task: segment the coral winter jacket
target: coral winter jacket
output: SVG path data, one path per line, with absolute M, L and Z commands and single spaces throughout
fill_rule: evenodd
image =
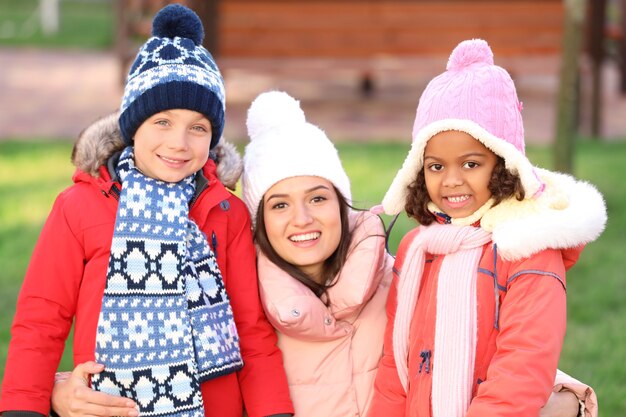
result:
M 491 208 L 481 219 L 481 226 L 492 233 L 492 242 L 484 245 L 479 263 L 476 287 L 477 307 L 477 338 L 472 383 L 472 399 L 464 416 L 521 417 L 536 417 L 552 391 L 561 389 L 558 375 L 555 383 L 556 370 L 566 326 L 566 288 L 565 273 L 577 260 L 584 245 L 598 237 L 606 223 L 606 211 L 602 197 L 592 186 L 564 175 L 540 170 L 547 187 L 543 194 L 534 200 L 521 202 L 511 199 Z M 396 369 L 400 359 L 394 357 L 393 342 L 393 325 L 397 310 L 397 281 L 411 243 L 420 232 L 418 227 L 407 234 L 400 245 L 394 268 L 395 273 L 387 304 L 388 325 L 385 332 L 385 347 L 375 384 L 375 392 L 369 416 L 432 416 L 432 368 L 439 366 L 434 345 L 437 301 L 436 296 L 438 276 L 445 256 L 426 256 L 415 310 L 407 313 L 411 316 L 408 350 L 408 392 L 404 391 Z M 590 394 L 585 415 L 597 415 L 595 396 Z M 586 390 L 574 389 L 578 396 L 586 396 Z
M 111 156 L 99 129 L 95 137 L 81 138 L 77 144 L 79 167 L 73 178 L 75 183 L 59 195 L 45 224 L 33 253 L 19 296 L 3 383 L 0 411 L 30 411 L 48 415 L 50 407 L 50 398 L 55 374 L 74 316 L 73 356 L 75 365 L 94 359 L 96 330 L 104 288 L 117 207 L 120 184 L 111 179 L 110 170 L 101 165 L 96 171 L 89 171 L 105 161 L 92 159 Z M 276 337 L 263 312 L 258 293 L 254 249 L 252 241 L 249 215 L 242 201 L 225 189 L 216 175 L 216 165 L 209 159 L 203 170 L 203 189 L 192 204 L 190 215 L 205 234 L 215 253 L 231 303 L 239 335 L 244 364 L 242 371 L 206 381 L 201 387 L 207 417 L 242 417 L 244 403 L 248 415 L 254 417 L 293 412 L 280 352 L 276 345 Z
M 490 244 L 483 246 L 483 255 L 480 261 L 477 288 L 478 309 L 476 358 L 473 381 L 473 399 L 466 416 L 538 416 L 551 391 L 565 330 L 565 269 L 560 251 L 547 251 L 529 261 L 514 263 L 497 260 L 498 294 L 501 305 L 498 330 L 495 326 L 494 269 L 494 252 Z M 437 275 L 444 257 L 430 257 L 426 261 L 417 304 L 410 327 L 408 359 L 409 391 L 405 394 L 397 374 L 392 346 L 392 325 L 385 334 L 385 351 L 375 389 L 388 401 L 375 401 L 372 416 L 432 416 L 430 396 L 432 388 L 432 367 L 437 366 L 436 357 L 437 353 L 434 349 Z M 398 271 L 402 266 L 406 249 L 416 234 L 417 230 L 405 237 L 400 247 L 395 267 Z M 397 294 L 395 285 L 392 285 L 387 307 L 388 318 L 391 324 L 395 318 Z M 554 275 L 545 275 L 539 271 L 551 271 Z M 517 278 L 506 282 L 517 274 Z

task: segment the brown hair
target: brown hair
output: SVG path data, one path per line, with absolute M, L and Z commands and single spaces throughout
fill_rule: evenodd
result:
M 352 237 L 352 231 L 349 224 L 348 214 L 350 206 L 343 195 L 333 185 L 333 188 L 339 200 L 339 207 L 341 226 L 341 232 L 339 245 L 330 257 L 325 260 L 323 265 L 322 276 L 324 280 L 324 284 L 319 284 L 310 276 L 294 265 L 289 263 L 279 256 L 270 243 L 266 231 L 264 220 L 264 208 L 263 199 L 260 201 L 256 217 L 256 227 L 254 233 L 254 238 L 260 249 L 267 257 L 270 261 L 312 290 L 319 298 L 335 283 L 333 280 L 345 264 Z
M 497 155 L 497 161 L 492 172 L 488 187 L 493 199 L 495 200 L 494 205 L 498 204 L 502 201 L 510 197 L 514 196 L 520 201 L 524 199 L 525 193 L 519 176 L 508 171 L 505 166 L 505 160 L 501 157 Z M 428 209 L 428 204 L 430 200 L 425 181 L 424 167 L 418 173 L 416 178 L 408 187 L 408 195 L 406 200 L 405 209 L 409 217 L 414 217 L 421 225 L 429 225 L 435 220 L 434 216 Z

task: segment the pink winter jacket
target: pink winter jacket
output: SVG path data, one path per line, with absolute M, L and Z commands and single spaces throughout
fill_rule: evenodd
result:
M 346 263 L 336 280 L 336 284 L 328 290 L 328 307 L 308 288 L 269 261 L 263 254 L 259 254 L 258 267 L 261 299 L 268 318 L 278 334 L 278 344 L 282 352 L 291 395 L 297 417 L 321 416 L 328 417 L 363 416 L 370 403 L 374 379 L 383 347 L 383 336 L 386 323 L 385 304 L 392 276 L 393 259 L 386 253 L 384 231 L 380 218 L 368 212 L 351 213 L 350 221 L 353 232 L 352 242 Z

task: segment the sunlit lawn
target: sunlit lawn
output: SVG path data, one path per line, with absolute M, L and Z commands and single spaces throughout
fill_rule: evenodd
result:
M 112 46 L 114 35 L 114 22 L 113 1 L 107 1 L 63 0 L 59 2 L 59 29 L 57 33 L 45 37 L 41 27 L 39 6 L 42 2 L 38 0 L 0 0 L 0 46 L 26 46 L 103 49 Z

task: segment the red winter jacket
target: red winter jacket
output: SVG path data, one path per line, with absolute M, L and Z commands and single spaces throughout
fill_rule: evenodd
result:
M 45 224 L 33 253 L 18 300 L 2 388 L 0 411 L 30 411 L 47 415 L 50 408 L 50 398 L 56 370 L 74 318 L 73 352 L 75 365 L 94 359 L 96 330 L 104 287 L 117 208 L 120 184 L 111 180 L 110 170 L 101 165 L 97 172 L 85 172 L 89 166 L 97 166 L 86 149 L 97 148 L 108 156 L 101 129 L 92 137 L 79 139 L 73 157 L 79 168 L 73 176 L 74 184 L 59 195 Z M 190 216 L 205 234 L 216 255 L 232 307 L 239 335 L 244 366 L 241 371 L 204 382 L 201 387 L 207 417 L 242 417 L 243 403 L 249 416 L 258 417 L 281 413 L 293 413 L 281 354 L 276 345 L 276 337 L 264 314 L 259 298 L 255 262 L 255 254 L 248 211 L 241 200 L 226 190 L 216 175 L 216 164 L 209 160 L 202 171 L 207 182 L 198 186 L 201 190 L 190 210 Z
M 520 202 L 512 198 L 493 207 L 480 219 L 480 226 L 492 233 L 493 243 L 485 244 L 479 264 L 476 287 L 477 307 L 477 337 L 471 402 L 465 417 L 536 417 L 551 393 L 566 326 L 566 290 L 565 273 L 577 260 L 584 245 L 598 237 L 606 223 L 606 211 L 602 197 L 592 186 L 564 175 L 541 170 L 542 179 L 547 186 L 542 195 L 532 200 Z M 394 276 L 387 303 L 388 324 L 385 332 L 384 353 L 376 377 L 374 398 L 367 416 L 374 417 L 417 416 L 424 417 L 433 416 L 431 400 L 433 368 L 438 366 L 437 353 L 434 349 L 438 277 L 444 256 L 427 256 L 409 331 L 408 358 L 408 394 L 404 391 L 397 373 L 393 349 L 393 327 L 397 304 L 397 281 L 410 245 L 419 232 L 419 227 L 408 233 L 400 244 L 394 268 Z M 496 327 L 496 310 L 499 314 Z
M 474 371 L 473 401 L 467 416 L 538 416 L 539 410 L 546 402 L 551 392 L 565 330 L 566 313 L 565 296 L 565 269 L 560 251 L 549 250 L 523 262 L 513 263 L 497 260 L 497 273 L 501 307 L 499 320 L 500 330 L 494 327 L 495 314 L 493 266 L 494 262 L 491 244 L 486 244 L 480 261 L 477 285 L 477 303 L 478 307 L 476 361 Z M 396 371 L 392 342 L 393 326 L 388 325 L 385 336 L 385 350 L 375 383 L 375 394 L 369 416 L 431 416 L 432 366 L 437 366 L 435 359 L 437 353 L 434 349 L 437 276 L 444 256 L 428 256 L 425 264 L 418 301 L 411 321 L 408 360 L 410 386 L 408 394 L 404 392 Z M 394 277 L 387 304 L 388 323 L 394 323 L 397 302 L 397 276 Z M 415 235 L 415 230 L 404 239 L 398 251 L 394 270 L 400 271 L 408 248 Z M 420 354 L 424 350 L 432 351 L 429 362 L 424 364 Z M 545 270 L 554 275 L 544 275 Z

